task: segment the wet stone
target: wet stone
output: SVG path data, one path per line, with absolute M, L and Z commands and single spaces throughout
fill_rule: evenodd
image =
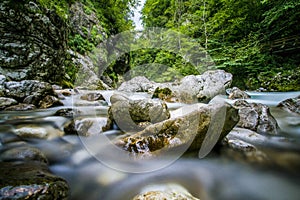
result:
M 5 108 L 10 106 L 15 105 L 18 103 L 15 99 L 3 97 L 0 97 L 0 110 L 5 109 Z
M 64 104 L 57 98 L 53 96 L 47 95 L 46 97 L 42 99 L 39 103 L 39 107 L 43 109 L 55 106 L 60 106 Z
M 46 156 L 38 149 L 33 147 L 27 146 L 21 146 L 17 147 L 13 147 L 4 151 L 3 150 L 0 154 L 0 159 L 2 162 L 15 161 L 39 161 L 39 162 L 47 164 L 48 162 Z
M 83 94 L 80 98 L 80 99 L 90 101 L 92 101 L 105 100 L 102 95 L 103 94 L 99 93 L 95 92 L 96 93 L 91 93 Z
M 60 116 L 70 118 L 72 118 L 77 115 L 81 113 L 81 111 L 77 109 L 73 108 L 62 108 L 64 109 L 57 110 L 54 115 L 55 116 Z
M 276 107 L 279 107 L 288 111 L 294 113 L 300 114 L 300 96 L 297 96 L 299 97 L 287 99 L 279 103 L 280 104 Z
M 275 119 L 270 112 L 269 107 L 265 105 L 258 103 L 249 103 L 245 100 L 239 100 L 234 103 L 234 107 L 239 110 L 239 113 L 240 119 L 237 125 L 237 127 L 239 127 L 249 129 L 261 134 L 279 135 L 279 127 L 276 120 Z
M 12 106 L 5 108 L 6 111 L 21 111 L 32 110 L 36 109 L 36 106 L 32 104 L 22 104 L 24 103 Z
M 48 168 L 46 164 L 38 162 L 0 162 L 0 195 L 1 199 L 42 199 L 46 200 L 59 199 L 68 199 L 69 192 L 69 188 L 67 182 L 63 179 L 50 173 Z

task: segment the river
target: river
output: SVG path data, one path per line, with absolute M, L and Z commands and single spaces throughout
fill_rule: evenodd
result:
M 271 167 L 234 159 L 223 154 L 216 150 L 203 159 L 199 159 L 197 155 L 189 154 L 183 156 L 174 162 L 160 169 L 151 171 L 147 173 L 127 173 L 112 169 L 100 160 L 95 158 L 86 148 L 78 135 L 64 135 L 60 137 L 54 136 L 48 140 L 32 139 L 26 139 L 24 142 L 40 149 L 48 157 L 51 171 L 67 180 L 71 189 L 71 199 L 102 199 L 106 200 L 129 199 L 148 188 L 160 189 L 177 186 L 183 187 L 194 196 L 201 199 L 218 199 L 222 200 L 231 199 L 253 199 L 258 200 L 273 199 L 299 199 L 300 193 L 299 189 L 300 183 L 299 172 L 290 171 L 286 168 Z M 58 116 L 53 116 L 57 110 L 64 108 L 76 108 L 82 111 L 80 117 L 89 118 L 96 118 L 100 120 L 105 120 L 109 104 L 109 99 L 114 91 L 100 91 L 108 103 L 89 104 L 80 103 L 78 94 L 64 99 L 64 106 L 41 110 L 20 112 L 0 112 L 0 148 L 4 146 L 3 141 L 7 141 L 12 136 L 6 133 L 14 133 L 19 126 L 36 126 L 41 127 L 53 134 L 57 131 L 61 131 L 69 119 Z M 300 92 L 284 93 L 267 93 L 249 92 L 252 102 L 268 104 L 271 108 L 271 112 L 277 120 L 282 132 L 281 136 L 275 138 L 277 142 L 270 142 L 272 150 L 270 154 L 284 162 L 292 160 L 299 166 L 300 150 L 300 117 L 274 107 L 282 100 L 300 95 Z M 294 141 L 287 153 L 278 149 L 276 145 L 281 143 L 288 144 L 290 140 Z M 102 133 L 109 138 L 117 136 L 120 132 L 116 129 Z M 175 109 L 183 105 L 176 103 L 169 103 L 168 107 Z M 147 94 L 137 94 L 135 98 L 144 98 Z M 102 149 L 103 153 L 111 153 Z M 97 131 L 97 127 L 91 130 Z M 231 101 L 222 96 L 229 102 Z

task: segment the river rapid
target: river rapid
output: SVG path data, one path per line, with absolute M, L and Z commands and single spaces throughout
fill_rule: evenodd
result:
M 282 93 L 266 92 L 247 92 L 251 97 L 250 102 L 262 103 L 268 105 L 280 128 L 281 132 L 280 136 L 268 137 L 269 141 L 258 142 L 266 154 L 281 164 L 277 166 L 268 164 L 252 162 L 240 158 L 236 159 L 223 147 L 217 146 L 209 155 L 202 159 L 198 158 L 197 152 L 185 154 L 175 161 L 160 169 L 143 173 L 127 173 L 112 168 L 93 156 L 87 149 L 78 135 L 64 135 L 57 137 L 56 132 L 63 132 L 65 125 L 71 120 L 67 117 L 55 116 L 56 111 L 67 108 L 75 108 L 81 111 L 80 116 L 87 118 L 96 118 L 101 121 L 106 120 L 108 108 L 110 104 L 109 98 L 115 91 L 99 91 L 107 102 L 94 103 L 80 101 L 80 96 L 85 92 L 80 90 L 80 93 L 67 97 L 63 100 L 64 106 L 25 112 L 4 111 L 0 113 L 0 150 L 3 143 L 16 138 L 11 135 L 21 126 L 36 126 L 45 129 L 47 133 L 54 135 L 46 140 L 42 139 L 26 139 L 16 142 L 25 143 L 38 148 L 45 154 L 49 161 L 51 171 L 67 180 L 70 187 L 71 199 L 87 199 L 92 200 L 101 199 L 108 200 L 131 199 L 138 194 L 149 189 L 156 190 L 178 187 L 185 189 L 194 196 L 202 200 L 249 199 L 258 200 L 273 199 L 299 199 L 300 193 L 300 171 L 294 167 L 300 165 L 300 116 L 285 111 L 276 107 L 279 102 L 288 98 L 299 96 L 300 92 L 286 92 Z M 114 138 L 121 134 L 120 130 L 115 129 L 101 133 L 109 138 Z M 174 103 L 168 103 L 168 108 L 172 110 L 179 108 L 184 104 Z M 140 93 L 134 98 L 145 98 L 148 94 Z M 99 131 L 96 126 L 88 131 L 93 132 Z M 229 103 L 234 103 L 225 96 L 221 96 Z M 102 154 L 111 154 L 102 148 Z M 293 167 L 289 167 L 290 161 L 294 162 Z M 161 159 L 154 162 L 163 162 Z

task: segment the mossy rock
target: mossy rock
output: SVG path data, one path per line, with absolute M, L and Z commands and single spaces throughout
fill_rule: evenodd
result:
M 154 92 L 152 96 L 152 98 L 158 98 L 162 100 L 168 100 L 172 98 L 172 90 L 168 88 L 163 88 L 157 87 Z

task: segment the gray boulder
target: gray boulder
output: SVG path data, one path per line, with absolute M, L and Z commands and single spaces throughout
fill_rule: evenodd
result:
M 147 79 L 146 77 L 142 76 L 137 76 L 128 81 L 124 82 L 120 85 L 118 89 L 119 91 L 128 92 L 147 92 L 154 91 L 157 85 L 158 84 L 154 82 Z
M 240 119 L 237 125 L 239 127 L 249 129 L 261 134 L 279 135 L 279 127 L 276 120 L 275 119 L 271 114 L 268 106 L 258 103 L 248 103 L 247 101 L 243 100 L 239 100 L 234 103 L 234 107 L 239 110 L 239 113 Z
M 211 71 L 207 71 L 200 75 L 195 76 L 195 75 L 186 76 L 181 80 L 179 85 L 174 87 L 174 92 L 178 95 L 176 95 L 180 102 L 191 103 L 202 102 L 206 103 L 214 97 L 220 94 L 225 94 L 225 89 L 231 85 L 232 79 L 232 75 L 222 70 L 213 70 Z
M 165 103 L 160 100 L 156 99 L 148 99 L 134 100 L 128 99 L 121 95 L 115 94 L 111 96 L 111 100 L 112 104 L 108 111 L 108 123 L 105 129 L 103 130 L 107 130 L 112 128 L 114 123 L 123 131 L 137 131 L 142 129 L 151 124 L 159 122 L 168 119 L 170 116 L 170 114 Z

